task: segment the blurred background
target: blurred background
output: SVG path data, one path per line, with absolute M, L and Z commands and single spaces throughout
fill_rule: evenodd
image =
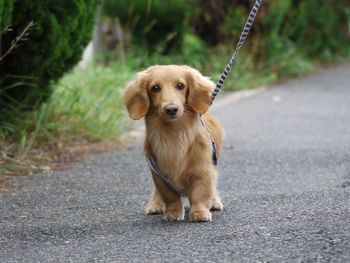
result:
M 104 151 L 119 145 L 125 139 L 122 135 L 129 127 L 120 93 L 136 72 L 154 64 L 189 64 L 216 81 L 229 60 L 254 1 L 250 0 L 133 0 L 63 0 L 59 1 L 41 0 L 25 1 L 15 0 L 0 0 L 0 30 L 1 34 L 0 57 L 0 175 L 30 174 L 51 169 L 72 158 L 93 151 Z M 321 66 L 344 62 L 350 60 L 350 0 L 264 0 L 248 38 L 224 87 L 225 91 L 253 88 L 309 73 Z

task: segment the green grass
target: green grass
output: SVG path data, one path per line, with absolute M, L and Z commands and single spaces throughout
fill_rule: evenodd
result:
M 133 73 L 122 63 L 107 67 L 103 67 L 92 65 L 83 70 L 77 68 L 72 73 L 64 77 L 56 86 L 53 94 L 49 101 L 43 108 L 47 115 L 46 127 L 43 129 L 51 133 L 63 135 L 64 138 L 71 139 L 75 137 L 84 137 L 90 140 L 110 139 L 115 138 L 125 129 L 125 121 L 123 111 L 124 107 L 121 98 L 121 92 L 127 82 Z
M 96 65 L 91 65 L 85 69 L 76 68 L 61 79 L 58 83 L 53 86 L 53 93 L 49 100 L 33 111 L 29 112 L 13 113 L 9 122 L 3 121 L 0 125 L 0 174 L 10 170 L 15 174 L 21 170 L 28 174 L 28 169 L 35 170 L 32 164 L 45 163 L 54 158 L 49 151 L 46 155 L 45 152 L 51 150 L 53 145 L 64 145 L 103 141 L 117 141 L 128 124 L 122 101 L 122 89 L 134 73 L 125 63 L 120 63 L 107 67 L 103 67 Z
M 109 139 L 116 138 L 123 129 L 123 125 L 125 125 L 121 95 L 121 91 L 133 73 L 122 63 L 107 67 L 103 67 L 95 65 L 91 65 L 85 69 L 76 68 L 71 72 L 62 78 L 53 88 L 53 93 L 49 100 L 43 104 L 36 110 L 27 114 L 24 121 L 18 128 L 18 134 L 22 148 L 29 148 L 35 143 L 39 141 L 44 142 L 51 142 L 57 140 L 71 140 L 79 138 L 84 138 L 90 140 Z

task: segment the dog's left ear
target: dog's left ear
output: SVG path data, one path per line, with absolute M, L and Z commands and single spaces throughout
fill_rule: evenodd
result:
M 214 89 L 215 85 L 209 78 L 204 76 L 198 71 L 190 67 L 184 66 L 186 71 L 189 90 L 187 101 L 188 105 L 192 107 L 193 110 L 200 114 L 204 114 L 209 108 L 211 104 L 211 96 Z

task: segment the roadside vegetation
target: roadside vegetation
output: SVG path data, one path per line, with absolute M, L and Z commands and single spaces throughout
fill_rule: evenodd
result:
M 136 72 L 154 64 L 186 64 L 197 68 L 216 82 L 231 55 L 250 8 L 247 1 L 222 1 L 222 5 L 212 3 L 213 1 L 193 1 L 192 8 L 188 8 L 188 1 L 173 0 L 169 1 L 124 1 L 104 0 L 104 8 L 97 11 L 97 26 L 111 30 L 122 29 L 122 34 L 116 35 L 100 36 L 100 52 L 90 64 L 84 68 L 75 66 L 81 56 L 83 49 L 92 33 L 93 18 L 84 28 L 80 40 L 70 39 L 71 32 L 49 31 L 45 33 L 52 36 L 49 43 L 43 43 L 39 53 L 31 47 L 36 34 L 45 39 L 41 34 L 45 31 L 46 19 L 42 14 L 53 10 L 40 11 L 41 20 L 32 22 L 37 26 L 29 31 L 24 42 L 13 50 L 10 55 L 1 61 L 0 98 L 0 175 L 25 175 L 58 168 L 69 161 L 90 152 L 101 152 L 115 148 L 125 140 L 121 135 L 130 127 L 121 98 L 122 90 Z M 325 1 L 321 6 L 317 0 L 300 2 L 288 1 L 267 1 L 262 7 L 251 32 L 224 87 L 225 91 L 247 89 L 276 82 L 282 79 L 308 74 L 321 65 L 348 61 L 350 57 L 350 37 L 349 33 L 350 15 L 349 0 Z M 1 55 L 10 47 L 13 41 L 32 20 L 25 18 L 19 22 L 7 15 L 7 20 L 0 23 L 2 35 Z M 65 9 L 72 10 L 71 15 L 76 17 L 76 21 L 65 21 L 74 25 L 69 30 L 78 30 L 88 19 L 84 12 L 95 12 L 98 1 L 75 0 Z M 65 47 L 53 48 L 60 37 L 66 38 Z M 4 8 L 10 1 L 0 0 L 0 15 L 5 12 Z M 46 68 L 38 71 L 30 70 L 41 64 Z M 32 56 L 36 65 L 21 65 L 27 61 L 33 61 Z M 74 41 L 75 52 L 71 51 L 69 41 Z M 7 6 L 7 10 L 18 10 L 19 6 Z M 47 20 L 59 28 L 51 15 Z M 81 8 L 91 4 L 95 6 L 94 10 Z M 61 59 L 62 54 L 67 57 L 66 62 Z M 61 12 L 55 17 L 59 21 Z M 113 41 L 114 47 L 108 47 Z M 14 30 L 8 30 L 13 25 Z

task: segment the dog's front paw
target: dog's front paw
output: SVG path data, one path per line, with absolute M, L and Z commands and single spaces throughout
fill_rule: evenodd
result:
M 146 208 L 146 210 L 145 210 L 147 215 L 162 214 L 164 210 L 164 208 L 163 204 L 157 203 L 151 203 L 153 204 L 149 204 Z
M 195 210 L 197 211 L 190 211 L 190 221 L 195 222 L 208 222 L 212 221 L 212 216 L 209 210 L 205 211 L 199 210 Z
M 164 216 L 164 219 L 168 221 L 180 221 L 184 220 L 184 211 L 167 211 Z

